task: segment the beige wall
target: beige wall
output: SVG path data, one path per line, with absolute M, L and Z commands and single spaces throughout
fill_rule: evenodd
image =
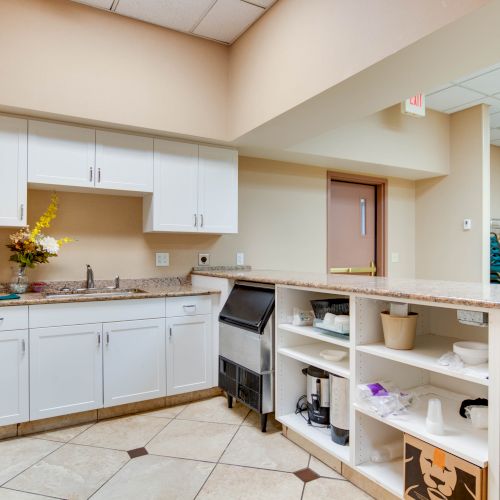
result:
M 272 9 L 231 46 L 229 71 L 230 83 L 230 128 L 234 137 L 238 137 L 262 124 L 336 85 L 438 29 L 485 4 L 489 0 L 449 0 L 443 3 L 432 0 L 374 0 L 358 2 L 339 0 L 315 0 L 313 9 L 310 2 L 299 0 L 279 0 Z M 371 97 L 369 86 L 360 89 L 358 102 L 367 102 Z M 393 81 L 399 80 L 399 75 L 394 75 Z M 350 94 L 352 101 L 355 94 Z
M 305 153 L 311 151 L 320 156 L 365 163 L 371 164 L 373 174 L 389 175 L 397 171 L 399 177 L 421 178 L 447 174 L 449 170 L 449 144 L 450 122 L 449 115 L 428 109 L 425 117 L 419 118 L 403 115 L 398 104 L 356 122 L 334 130 L 291 148 L 295 152 Z
M 77 241 L 64 247 L 61 256 L 31 272 L 31 279 L 82 279 L 86 263 L 93 265 L 97 279 L 112 278 L 116 273 L 124 277 L 143 277 L 186 274 L 196 264 L 198 252 L 211 251 L 213 264 L 235 264 L 236 251 L 244 251 L 246 262 L 256 268 L 288 269 L 323 272 L 326 267 L 326 169 L 242 157 L 240 161 L 240 207 L 239 234 L 223 236 L 163 234 L 142 234 L 142 200 L 137 198 L 90 194 L 60 193 L 60 213 L 49 234 L 73 236 Z M 389 179 L 389 218 L 388 251 L 400 253 L 400 264 L 389 264 L 390 276 L 413 277 L 414 199 L 414 182 Z M 30 190 L 28 203 L 30 224 L 42 213 L 49 200 L 50 192 Z M 8 250 L 2 245 L 0 249 L 0 282 L 9 280 Z M 154 255 L 156 251 L 170 251 L 171 266 L 167 269 L 154 267 Z M 6 243 L 11 230 L 0 228 L 0 242 Z
M 495 146 L 491 146 L 490 151 L 490 172 L 491 176 L 490 180 L 491 188 L 490 192 L 491 198 L 491 218 L 495 218 L 500 219 L 500 147 Z
M 480 282 L 488 279 L 489 273 L 488 237 L 489 231 L 489 118 L 487 106 L 478 106 L 451 115 L 450 130 L 450 173 L 447 177 L 418 181 L 416 185 L 416 277 L 421 278 Z M 463 231 L 463 221 L 466 217 L 472 219 L 472 230 Z
M 227 134 L 227 78 L 228 48 L 222 45 L 81 5 L 67 0 L 0 0 L 0 107 L 5 111 L 44 115 L 132 128 L 224 140 Z

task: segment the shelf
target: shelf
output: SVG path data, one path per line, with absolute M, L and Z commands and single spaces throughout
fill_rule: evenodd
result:
M 453 350 L 453 343 L 459 341 L 460 339 L 435 335 L 430 335 L 417 335 L 415 343 L 415 348 L 412 350 L 397 350 L 386 347 L 383 342 L 372 344 L 356 346 L 358 351 L 368 353 L 372 355 L 432 371 L 438 373 L 487 386 L 489 382 L 487 378 L 487 364 L 476 367 L 466 367 L 461 371 L 452 370 L 445 366 L 441 366 L 437 362 L 442 355 Z
M 432 386 L 423 386 L 409 390 L 417 394 L 417 401 L 404 414 L 396 416 L 381 417 L 368 409 L 361 403 L 354 403 L 356 410 L 377 420 L 398 429 L 430 444 L 462 458 L 481 467 L 485 467 L 488 463 L 488 431 L 475 429 L 467 419 L 462 418 L 459 414 L 460 403 L 468 397 Z M 425 424 L 428 402 L 431 397 L 436 397 L 440 399 L 442 404 L 443 418 L 445 425 L 445 435 L 441 436 L 435 435 L 428 432 Z
M 315 328 L 311 326 L 297 326 L 289 324 L 279 324 L 278 327 L 279 329 L 287 331 L 307 337 L 311 338 L 332 344 L 348 348 L 350 347 L 350 342 L 349 338 L 345 339 L 328 335 L 319 331 Z
M 320 356 L 320 352 L 329 347 L 322 342 L 312 343 L 312 344 L 290 347 L 282 347 L 277 350 L 279 354 L 290 357 L 297 360 L 348 379 L 350 375 L 349 364 L 349 356 L 338 362 L 329 361 Z
M 355 468 L 360 472 L 367 477 L 392 493 L 399 498 L 403 498 L 404 482 L 404 464 L 402 459 L 397 459 L 393 461 L 382 463 L 374 463 L 369 461 L 359 465 Z
M 305 419 L 301 415 L 293 413 L 279 417 L 277 417 L 277 420 L 290 429 L 316 445 L 320 448 L 336 457 L 340 460 L 348 464 L 350 463 L 349 446 L 344 446 L 334 443 L 331 438 L 331 432 L 329 428 L 319 428 L 308 425 Z

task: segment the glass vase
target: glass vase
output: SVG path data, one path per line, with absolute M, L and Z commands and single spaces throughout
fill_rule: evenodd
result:
M 20 266 L 15 268 L 11 281 L 9 285 L 11 292 L 18 294 L 22 294 L 26 292 L 28 288 L 29 282 L 28 284 L 27 272 L 27 268 L 24 266 Z

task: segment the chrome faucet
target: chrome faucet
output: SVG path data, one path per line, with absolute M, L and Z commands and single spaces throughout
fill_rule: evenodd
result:
M 91 289 L 95 288 L 94 275 L 93 271 L 90 265 L 87 264 L 87 270 L 86 285 L 87 289 Z

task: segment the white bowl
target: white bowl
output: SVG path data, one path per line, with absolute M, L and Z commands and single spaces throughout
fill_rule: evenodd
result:
M 347 356 L 347 352 L 346 351 L 338 350 L 327 349 L 320 352 L 320 356 L 327 360 L 332 361 L 340 361 L 346 357 Z
M 461 358 L 465 364 L 472 365 L 477 365 L 485 363 L 488 361 L 488 344 L 480 342 L 460 341 L 453 344 L 453 352 Z

